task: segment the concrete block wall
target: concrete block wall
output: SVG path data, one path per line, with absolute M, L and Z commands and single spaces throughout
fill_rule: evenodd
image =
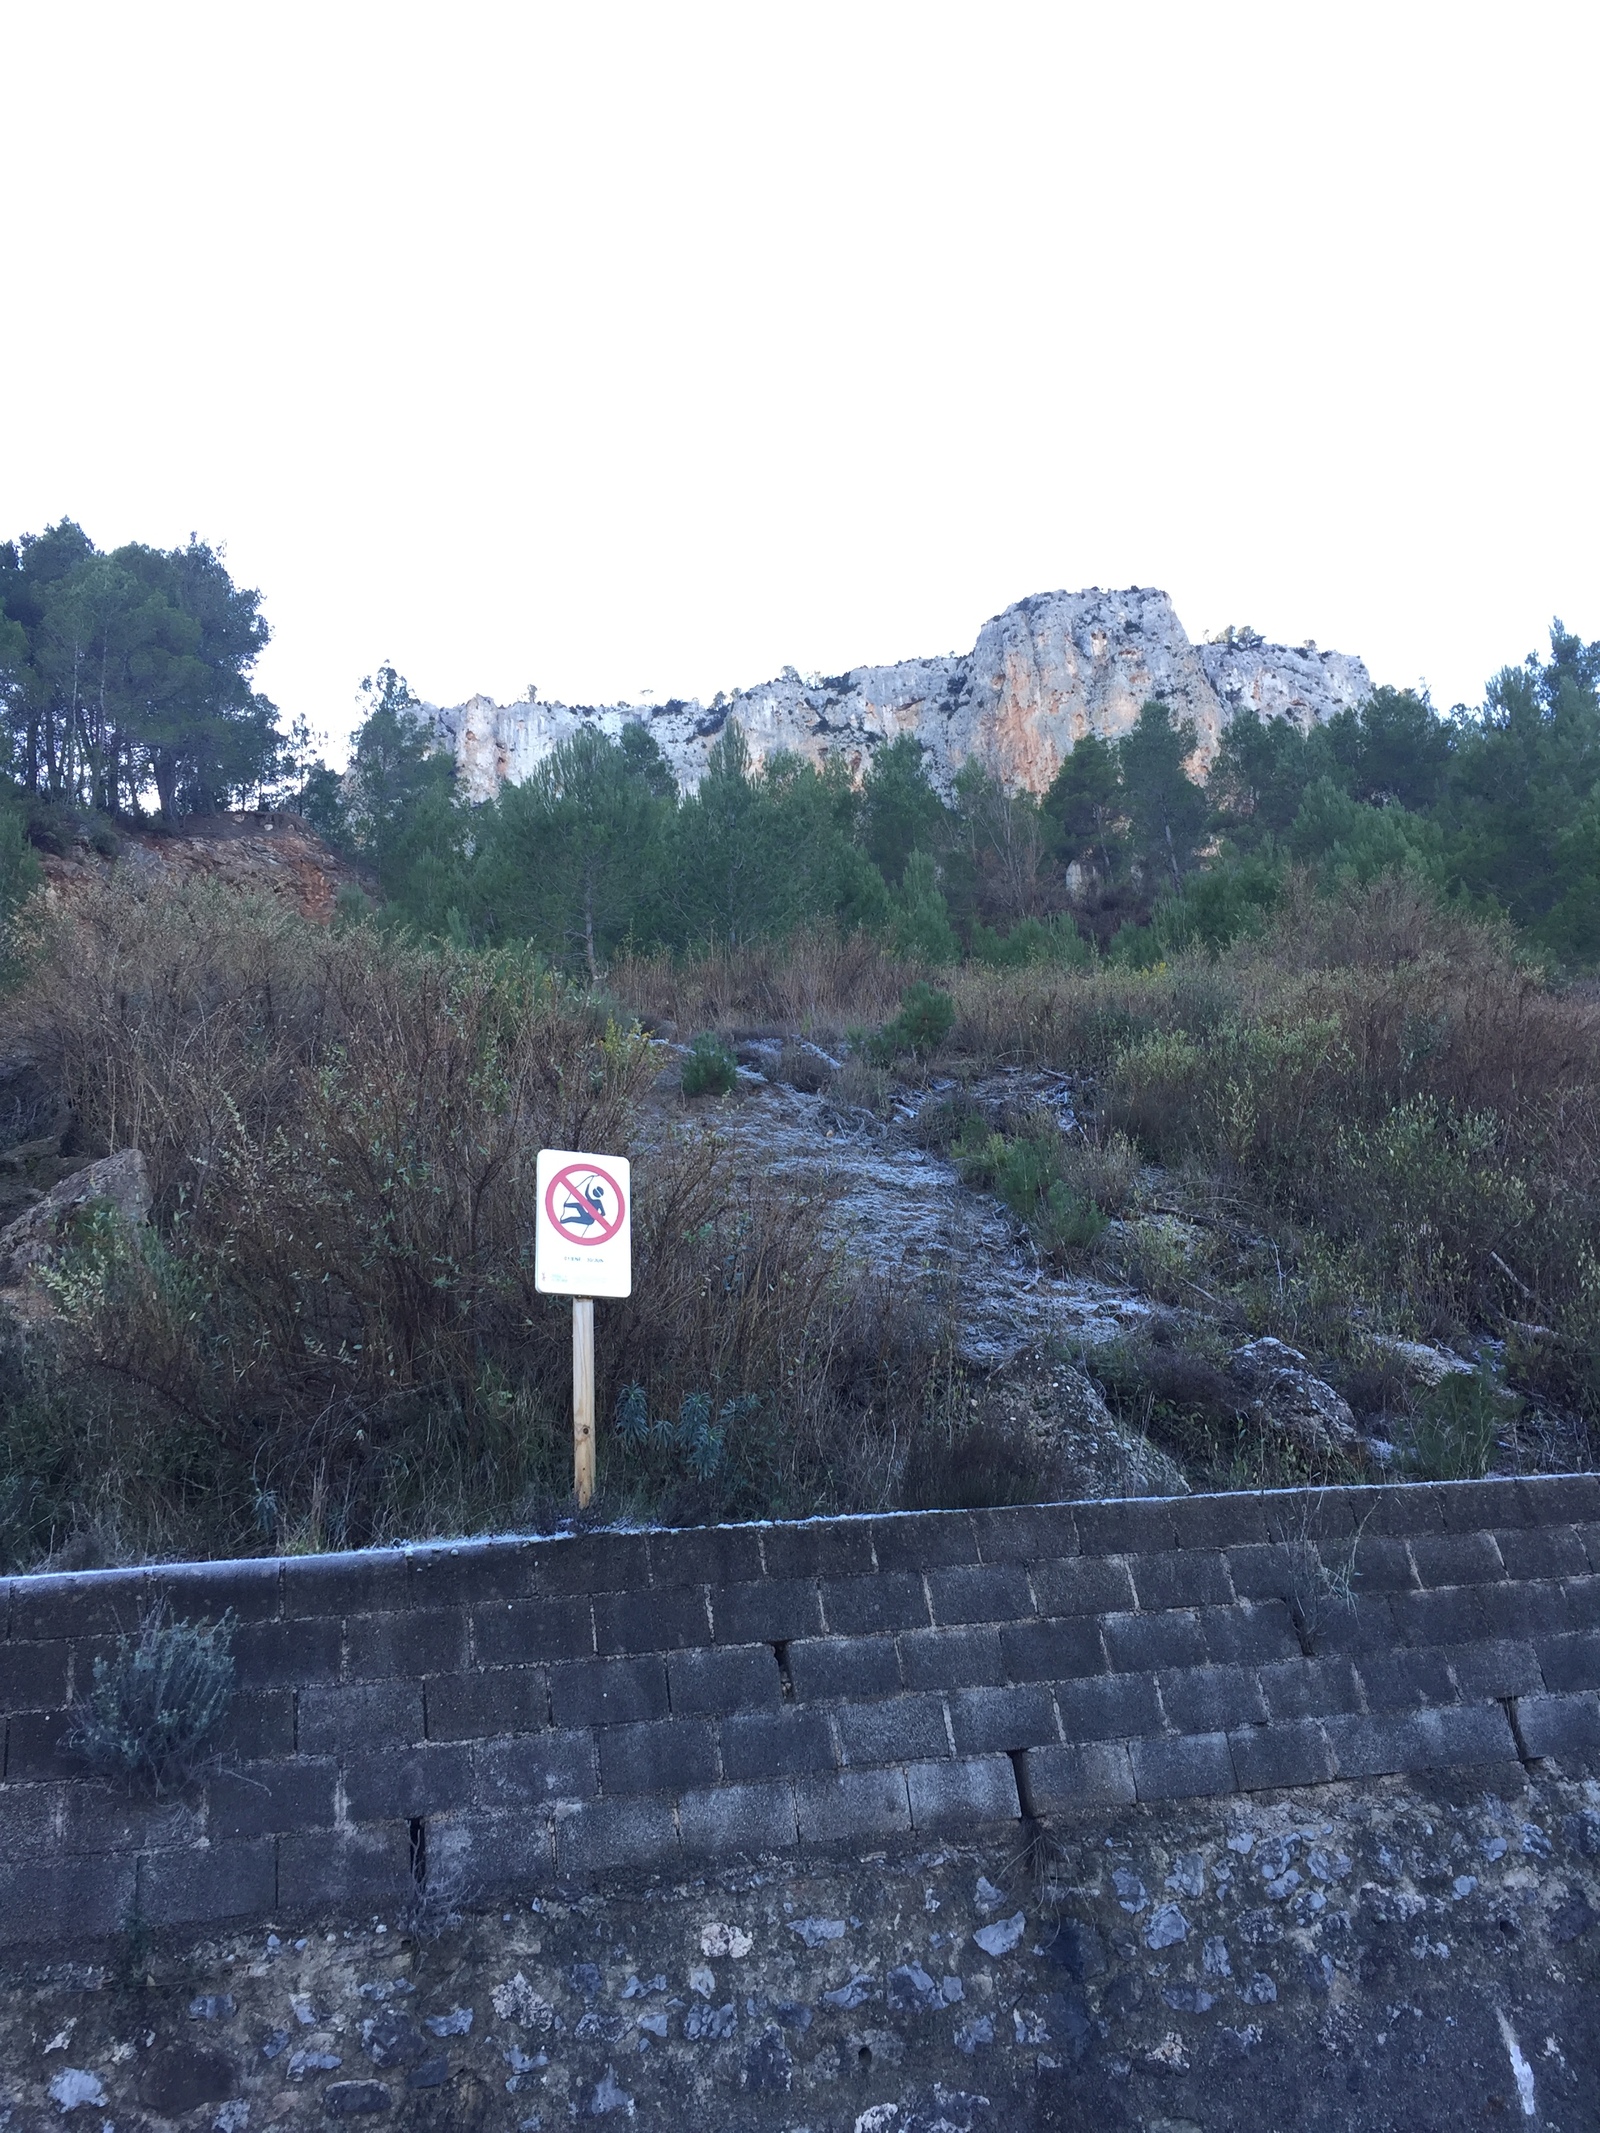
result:
M 0 1949 L 93 1941 L 136 1912 L 155 1926 L 277 1920 L 341 1909 L 394 1916 L 425 1886 L 488 1891 L 749 1852 L 858 1849 L 1115 1806 L 1442 1768 L 1600 1755 L 1600 1476 L 1096 1503 L 664 1532 L 502 1539 L 351 1554 L 14 1579 L 0 1586 Z M 180 1617 L 236 1616 L 237 1691 L 217 1766 L 179 1800 L 134 1799 L 88 1776 L 64 1748 L 71 1700 L 89 1687 L 94 1658 L 163 1598 Z M 1354 1603 L 1317 1608 L 1312 1555 L 1345 1564 L 1355 1550 Z

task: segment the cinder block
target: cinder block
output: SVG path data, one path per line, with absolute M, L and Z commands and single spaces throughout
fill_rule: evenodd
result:
M 996 1749 L 1005 1753 L 1060 1740 L 1053 1697 L 1042 1683 L 1017 1686 L 976 1688 L 954 1691 L 948 1701 L 957 1756 L 976 1756 Z
M 37 1947 L 92 1944 L 111 1938 L 133 1909 L 137 1864 L 132 1856 L 73 1860 L 51 1859 L 0 1866 L 0 1949 L 21 1952 Z
M 1222 1731 L 1190 1736 L 1136 1739 L 1129 1743 L 1129 1754 L 1138 1798 L 1142 1801 L 1224 1796 L 1236 1790 L 1236 1778 L 1226 1736 Z
M 557 1726 L 628 1723 L 667 1717 L 669 1709 L 664 1661 L 660 1657 L 598 1659 L 559 1665 L 551 1669 L 551 1712 Z
M 323 1912 L 346 1905 L 389 1904 L 405 1900 L 413 1893 L 409 1825 L 407 1820 L 369 1827 L 284 1835 L 278 1839 L 278 1908 L 287 1915 Z
M 638 1590 L 648 1585 L 650 1573 L 650 1535 L 612 1531 L 554 1536 L 537 1544 L 540 1590 L 551 1595 L 587 1595 L 610 1591 Z
M 1240 1600 L 1230 1607 L 1204 1608 L 1196 1615 L 1208 1656 L 1213 1663 L 1224 1665 L 1257 1665 L 1296 1655 L 1301 1649 L 1287 1605 L 1281 1600 Z
M 756 1582 L 768 1574 L 762 1555 L 762 1529 L 756 1526 L 723 1526 L 654 1532 L 647 1537 L 652 1597 L 664 1597 L 666 1589 L 693 1589 Z
M 421 1606 L 465 1607 L 471 1610 L 531 1599 L 538 1593 L 538 1556 L 536 1544 L 522 1537 L 508 1537 L 435 1544 L 409 1550 L 411 1596 Z
M 507 1603 L 475 1612 L 472 1617 L 473 1648 L 479 1665 L 529 1665 L 581 1659 L 595 1653 L 591 1603 L 586 1596 Z
M 1133 1609 L 1136 1603 L 1128 1564 L 1122 1559 L 1086 1554 L 1079 1558 L 1035 1563 L 1030 1574 L 1038 1612 L 1042 1616 L 1092 1616 Z
M 959 1830 L 1020 1819 L 1021 1810 L 1014 1767 L 1006 1755 L 911 1763 L 905 1770 L 913 1824 L 916 1831 Z
M 1126 1744 L 1093 1742 L 1030 1748 L 1023 1759 L 1028 1795 L 1036 1814 L 1066 1814 L 1089 1809 L 1127 1805 L 1137 1797 Z
M 899 1695 L 880 1701 L 841 1705 L 834 1717 L 845 1763 L 852 1766 L 875 1766 L 945 1757 L 951 1753 L 943 1699 L 934 1693 Z
M 825 1580 L 821 1590 L 827 1625 L 832 1634 L 858 1634 L 918 1628 L 929 1624 L 931 1617 L 923 1577 L 907 1572 L 886 1572 L 868 1576 Z
M 377 1749 L 407 1747 L 420 1743 L 426 1735 L 421 1684 L 399 1680 L 373 1684 L 314 1686 L 303 1689 L 298 1696 L 297 1741 L 299 1752 L 312 1755 L 372 1752 Z
M 1033 1612 L 1033 1598 L 1025 1569 L 1016 1563 L 961 1565 L 930 1571 L 926 1577 L 936 1624 L 1010 1623 Z
M 675 1716 L 719 1716 L 729 1712 L 778 1706 L 781 1698 L 781 1677 L 775 1656 L 769 1644 L 670 1653 L 666 1661 L 671 1710 Z
M 536 1732 L 549 1721 L 549 1684 L 546 1669 L 535 1667 L 482 1668 L 457 1675 L 440 1675 L 425 1683 L 426 1732 L 429 1740 L 464 1740 Z
M 284 1688 L 260 1692 L 237 1694 L 232 1700 L 218 1737 L 218 1752 L 251 1760 L 294 1754 L 296 1746 L 296 1719 L 294 1691 Z
M 12 1712 L 6 1721 L 5 1778 L 8 1783 L 83 1778 L 83 1765 L 67 1751 L 64 1744 L 72 1722 L 67 1710 L 47 1712 Z
M 1537 1655 L 1528 1641 L 1497 1640 L 1477 1645 L 1448 1648 L 1439 1655 L 1448 1663 L 1461 1700 L 1471 1702 L 1514 1696 L 1540 1695 L 1545 1684 Z
M 1437 1650 L 1404 1648 L 1385 1653 L 1373 1652 L 1363 1653 L 1356 1664 L 1368 1707 L 1375 1712 L 1401 1711 L 1455 1703 L 1456 1691 L 1445 1657 Z
M 1006 1506 L 975 1510 L 971 1515 L 983 1563 L 1023 1563 L 1072 1557 L 1079 1553 L 1078 1539 L 1072 1507 L 1066 1504 Z
M 673 1805 L 667 1800 L 647 1797 L 564 1804 L 557 1812 L 555 1823 L 556 1872 L 561 1876 L 602 1873 L 630 1867 L 665 1867 L 678 1863 L 679 1839 Z
M 307 1758 L 244 1763 L 214 1775 L 208 1783 L 208 1828 L 214 1837 L 245 1838 L 296 1830 L 334 1826 L 337 1764 L 332 1759 L 312 1760 Z
M 1556 1636 L 1571 1630 L 1572 1625 L 1564 1592 L 1556 1582 L 1530 1580 L 1524 1583 L 1509 1583 L 1481 1588 L 1478 1595 L 1481 1614 L 1487 1634 L 1494 1637 L 1527 1637 Z
M 176 1618 L 214 1622 L 231 1612 L 237 1622 L 275 1618 L 281 1611 L 281 1563 L 275 1559 L 243 1558 L 235 1560 L 153 1567 L 147 1574 L 149 1600 L 159 1602 L 165 1601 Z
M 139 1904 L 144 1917 L 156 1925 L 202 1924 L 232 1919 L 271 1916 L 277 1907 L 276 1847 L 271 1837 L 247 1841 L 213 1843 L 204 1848 L 142 1854 L 139 1861 Z
M 801 1702 L 840 1698 L 856 1700 L 898 1693 L 902 1685 L 899 1654 L 892 1636 L 838 1637 L 802 1640 L 788 1646 L 787 1658 L 795 1695 Z
M 1336 1773 L 1333 1753 L 1323 1729 L 1315 1719 L 1304 1718 L 1265 1726 L 1240 1728 L 1229 1733 L 1229 1745 L 1239 1789 L 1250 1791 L 1317 1784 L 1331 1781 Z
M 906 1778 L 898 1768 L 848 1771 L 796 1782 L 795 1797 L 800 1843 L 827 1846 L 843 1843 L 882 1842 L 910 1835 L 912 1826 Z
M 1353 1664 L 1345 1658 L 1294 1658 L 1257 1669 L 1272 1719 L 1279 1722 L 1361 1710 L 1361 1691 Z
M 721 1775 L 716 1736 L 713 1727 L 705 1721 L 679 1719 L 636 1725 L 600 1728 L 597 1735 L 602 1791 L 608 1796 L 662 1791 L 676 1793 L 716 1783 Z
M 1538 1757 L 1577 1754 L 1600 1748 L 1600 1695 L 1586 1694 L 1518 1697 L 1515 1716 L 1528 1755 Z
M 1352 1493 L 1357 1519 L 1366 1521 L 1366 1530 L 1375 1534 L 1407 1537 L 1441 1532 L 1444 1527 L 1442 1486 L 1438 1484 L 1390 1484 Z
M 577 1799 L 592 1798 L 597 1790 L 594 1736 L 588 1730 L 564 1732 L 543 1731 L 531 1735 L 479 1742 L 473 1749 L 474 1786 L 472 1792 L 458 1804 L 463 1811 L 474 1804 L 493 1811 L 514 1806 L 542 1807 L 559 1798 Z
M 1348 1541 L 1358 1530 L 1375 1491 L 1335 1487 L 1264 1492 L 1264 1516 L 1268 1538 L 1279 1545 Z
M 1177 1534 L 1172 1499 L 1144 1498 L 1078 1504 L 1073 1508 L 1081 1552 L 1084 1556 L 1131 1555 L 1177 1547 Z
M 1574 1529 L 1583 1544 L 1590 1571 L 1600 1573 L 1600 1522 L 1579 1526 Z
M 47 1857 L 61 1851 L 59 1831 L 66 1795 L 71 1788 L 57 1783 L 9 1784 L 0 1789 L 0 1861 L 28 1861 Z
M 1167 1720 L 1180 1734 L 1197 1735 L 1266 1723 L 1269 1714 L 1259 1682 L 1253 1672 L 1240 1668 L 1210 1666 L 1159 1673 L 1158 1683 Z
M 1505 1576 L 1505 1568 L 1491 1533 L 1486 1532 L 1422 1534 L 1411 1537 L 1410 1553 L 1421 1583 L 1430 1589 L 1500 1582 Z
M 711 1644 L 711 1617 L 704 1588 L 668 1588 L 639 1592 L 596 1595 L 593 1606 L 597 1650 L 602 1654 L 656 1653 Z
M 1410 1618 L 1418 1643 L 1441 1641 L 1430 1633 L 1433 1622 L 1442 1630 L 1448 1629 L 1449 1615 L 1443 1608 L 1431 1619 L 1426 1612 L 1428 1603 L 1440 1600 L 1454 1601 L 1455 1595 L 1414 1593 L 1386 1596 L 1356 1594 L 1348 1605 L 1328 1605 L 1321 1610 L 1313 1638 L 1318 1654 L 1338 1653 L 1389 1652 L 1403 1639 L 1397 1625 L 1397 1611 L 1421 1605 L 1422 1611 Z M 1470 1604 L 1473 1595 L 1461 1595 Z
M 715 1639 L 721 1645 L 781 1642 L 820 1634 L 823 1626 L 817 1585 L 807 1580 L 768 1579 L 715 1591 L 711 1596 Z
M 554 1878 L 553 1814 L 544 1811 L 512 1813 L 474 1811 L 463 1816 L 430 1820 L 427 1833 L 428 1885 L 461 1891 L 469 1898 L 478 1891 L 547 1886 Z
M 149 1575 L 141 1569 L 35 1575 L 13 1581 L 9 1633 L 11 1640 L 45 1642 L 86 1636 L 131 1634 L 136 1629 L 150 1598 Z
M 755 1780 L 820 1772 L 834 1768 L 836 1760 L 826 1717 L 819 1711 L 786 1708 L 780 1710 L 737 1715 L 725 1719 L 720 1730 L 723 1771 L 731 1781 Z
M 1509 1577 L 1517 1581 L 1548 1579 L 1584 1574 L 1590 1567 L 1579 1528 L 1569 1526 L 1500 1528 L 1493 1537 Z
M 346 1635 L 346 1677 L 354 1681 L 457 1673 L 468 1663 L 467 1616 L 462 1609 L 416 1609 L 393 1613 L 349 1617 Z
M 342 1624 L 338 1617 L 323 1616 L 306 1619 L 260 1621 L 241 1625 L 233 1640 L 236 1680 L 241 1688 L 256 1690 L 279 1686 L 298 1687 L 338 1681 L 341 1672 Z
M 1191 1547 L 1135 1556 L 1128 1561 L 1138 1608 L 1146 1612 L 1228 1606 L 1236 1599 L 1222 1553 L 1197 1550 Z
M 417 1818 L 440 1812 L 465 1810 L 472 1803 L 472 1752 L 466 1745 L 440 1743 L 349 1757 L 345 1764 L 345 1788 L 350 1818 L 356 1822 L 377 1822 L 397 1818 Z
M 908 1570 L 921 1573 L 937 1567 L 979 1562 L 978 1536 L 971 1512 L 960 1511 L 908 1513 L 876 1518 L 872 1523 L 874 1554 L 880 1570 Z
M 785 1782 L 748 1785 L 729 1785 L 685 1794 L 677 1806 L 683 1851 L 687 1856 L 721 1858 L 793 1849 L 797 1840 L 797 1822 L 793 1788 Z
M 1276 1543 L 1247 1543 L 1231 1547 L 1226 1552 L 1227 1568 L 1235 1593 L 1241 1598 L 1265 1600 L 1286 1598 L 1293 1587 L 1293 1558 L 1289 1547 Z
M 1517 1494 L 1523 1506 L 1525 1523 L 1582 1525 L 1600 1521 L 1600 1475 L 1584 1473 L 1559 1476 L 1525 1476 L 1517 1483 Z M 1495 1519 L 1492 1523 L 1511 1523 L 1515 1521 Z
M 1002 1684 L 1007 1678 L 998 1629 L 987 1626 L 905 1632 L 898 1639 L 903 1677 L 908 1688 L 940 1689 Z
M 1164 1723 L 1153 1675 L 1115 1675 L 1058 1684 L 1055 1693 L 1063 1734 L 1069 1743 L 1123 1739 L 1162 1732 Z
M 71 1647 L 67 1641 L 61 1640 L 46 1642 L 0 1643 L 0 1712 L 19 1709 L 36 1710 L 64 1708 L 69 1698 L 68 1676 Z
M 1402 1642 L 1415 1646 L 1471 1643 L 1485 1637 L 1487 1630 L 1477 1589 L 1467 1586 L 1452 1586 L 1447 1588 L 1392 1595 L 1387 1603 L 1396 1634 Z
M 1268 1539 L 1266 1500 L 1260 1493 L 1242 1493 L 1199 1495 L 1172 1500 L 1169 1513 L 1180 1549 L 1225 1549 Z
M 286 1621 L 296 1622 L 318 1617 L 346 1617 L 358 1614 L 406 1614 L 412 1601 L 409 1559 L 403 1549 L 376 1549 L 291 1557 L 277 1565 L 281 1576 L 281 1612 Z
M 181 1849 L 202 1843 L 205 1833 L 201 1810 L 191 1798 L 156 1800 L 105 1783 L 77 1783 L 62 1788 L 59 1844 L 62 1851 L 75 1856 L 109 1852 L 128 1853 L 146 1849 Z
M 1337 1775 L 1341 1778 L 1357 1778 L 1483 1762 L 1515 1761 L 1515 1745 L 1504 1711 L 1496 1704 L 1411 1712 L 1403 1716 L 1331 1716 L 1322 1722 L 1334 1754 Z
M 1196 1617 L 1190 1612 L 1176 1611 L 1163 1614 L 1115 1614 L 1104 1617 L 1101 1626 L 1112 1669 L 1122 1672 L 1203 1665 L 1206 1660 L 1205 1643 Z
M 1514 1526 L 1526 1523 L 1529 1515 L 1529 1502 L 1520 1479 L 1489 1478 L 1482 1480 L 1442 1484 L 1440 1492 L 1444 1525 L 1448 1531 L 1473 1532 L 1504 1526 Z
M 1416 1590 L 1419 1582 L 1410 1547 L 1404 1539 L 1364 1532 L 1356 1542 L 1352 1566 L 1355 1581 L 1365 1595 Z M 1331 1569 L 1342 1566 L 1342 1560 L 1352 1560 L 1333 1545 L 1325 1545 L 1321 1559 Z M 1421 1536 L 1425 1545 L 1448 1541 L 1446 1536 Z
M 1600 1639 L 1589 1633 L 1571 1633 L 1534 1640 L 1545 1685 L 1550 1691 L 1577 1692 L 1600 1688 Z
M 844 1518 L 780 1524 L 759 1529 L 766 1574 L 779 1579 L 807 1579 L 813 1577 L 844 1580 L 871 1574 L 875 1569 L 871 1525 L 866 1519 Z
M 1008 1676 L 1014 1682 L 1081 1678 L 1108 1671 L 1108 1663 L 1095 1619 L 1060 1617 L 1000 1629 L 1002 1659 Z
M 1582 1576 L 1563 1579 L 1563 1589 L 1568 1605 L 1569 1615 L 1575 1629 L 1600 1630 L 1600 1576 Z

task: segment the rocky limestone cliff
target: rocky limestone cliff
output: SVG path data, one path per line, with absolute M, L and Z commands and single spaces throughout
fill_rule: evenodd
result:
M 1202 764 L 1211 760 L 1222 726 L 1238 707 L 1307 724 L 1359 702 L 1372 688 L 1364 663 L 1345 654 L 1270 645 L 1248 629 L 1198 647 L 1190 641 L 1165 592 L 1137 588 L 1039 594 L 1019 602 L 984 624 L 972 652 L 804 678 L 794 671 L 711 704 L 676 699 L 661 705 L 574 706 L 533 701 L 501 706 L 480 695 L 454 707 L 426 707 L 472 798 L 488 798 L 503 780 L 524 780 L 560 742 L 587 724 L 615 738 L 629 722 L 647 722 L 683 787 L 697 784 L 714 741 L 730 720 L 738 722 L 757 761 L 787 749 L 817 764 L 839 757 L 859 776 L 878 747 L 906 732 L 921 740 L 931 776 L 945 789 L 964 764 L 977 759 L 1010 785 L 1042 791 L 1076 742 L 1090 732 L 1111 740 L 1129 729 L 1146 699 L 1160 699 L 1197 726 Z

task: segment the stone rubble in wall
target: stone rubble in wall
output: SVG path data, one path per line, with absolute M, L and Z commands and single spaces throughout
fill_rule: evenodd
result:
M 572 2121 L 789 2133 L 1003 2133 L 1015 2128 L 1353 2125 L 1531 2120 L 1582 2133 L 1600 2086 L 1593 1994 L 1600 1979 L 1600 1782 L 1551 1764 L 1439 1785 L 1389 1783 L 1133 1810 L 1041 1827 L 1026 1855 L 1006 1843 L 787 1865 L 760 1861 L 666 1882 L 631 1876 L 457 1912 L 418 1936 L 399 1921 L 302 1921 L 228 1939 L 163 1939 L 132 1987 L 111 1962 L 17 1969 L 0 1983 L 0 2128 L 25 2133 L 48 2123 L 149 2133 L 174 2123 L 209 2133 L 292 2133 L 346 2117 L 440 2133 L 547 2133 Z
M 523 782 L 562 741 L 586 727 L 617 738 L 628 724 L 646 724 L 683 788 L 697 786 L 711 749 L 729 722 L 738 723 L 757 762 L 784 750 L 819 765 L 836 759 L 861 776 L 877 749 L 906 733 L 919 740 L 934 784 L 946 792 L 965 763 L 978 761 L 1010 786 L 1043 791 L 1075 743 L 1089 734 L 1112 740 L 1131 729 L 1144 702 L 1155 697 L 1195 724 L 1202 763 L 1211 760 L 1223 725 L 1241 707 L 1307 725 L 1363 701 L 1373 686 L 1364 663 L 1351 655 L 1267 644 L 1250 632 L 1198 647 L 1191 642 L 1166 592 L 1135 587 L 1051 592 L 1022 600 L 982 625 L 973 651 L 804 679 L 791 667 L 773 681 L 738 691 L 708 709 L 697 700 L 582 707 L 535 701 L 500 706 L 481 694 L 453 707 L 424 706 L 471 799 L 487 799 L 504 781 Z

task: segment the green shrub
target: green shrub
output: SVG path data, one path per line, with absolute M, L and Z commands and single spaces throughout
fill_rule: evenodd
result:
M 203 1766 L 231 1703 L 234 1684 L 231 1614 L 209 1627 L 170 1617 L 163 1604 L 147 1611 L 136 1633 L 119 1639 L 113 1656 L 95 1659 L 91 1692 L 74 1705 L 68 1747 L 94 1770 L 160 1796 L 186 1785 Z
M 1009 1138 L 978 1119 L 971 1119 L 951 1149 L 951 1156 L 964 1182 L 977 1189 L 990 1189 L 1029 1229 L 1039 1249 L 1048 1256 L 1079 1250 L 1092 1245 L 1106 1227 L 1107 1218 L 1081 1186 L 1067 1175 L 1068 1149 L 1055 1128 L 1041 1120 L 1037 1129 Z
M 920 1060 L 932 1055 L 949 1035 L 956 1019 L 955 1001 L 950 994 L 919 980 L 908 987 L 902 996 L 899 1014 L 865 1042 L 867 1057 L 875 1064 L 886 1066 L 908 1054 Z
M 1500 1432 L 1514 1420 L 1522 1402 L 1504 1392 L 1490 1369 L 1482 1368 L 1474 1372 L 1449 1372 L 1421 1401 L 1410 1431 L 1410 1459 L 1417 1473 L 1429 1480 L 1479 1479 L 1487 1473 L 1493 1461 Z
M 684 1095 L 692 1098 L 707 1095 L 728 1095 L 737 1086 L 737 1065 L 733 1056 L 713 1032 L 701 1032 L 693 1040 L 681 1071 L 681 1085 Z

